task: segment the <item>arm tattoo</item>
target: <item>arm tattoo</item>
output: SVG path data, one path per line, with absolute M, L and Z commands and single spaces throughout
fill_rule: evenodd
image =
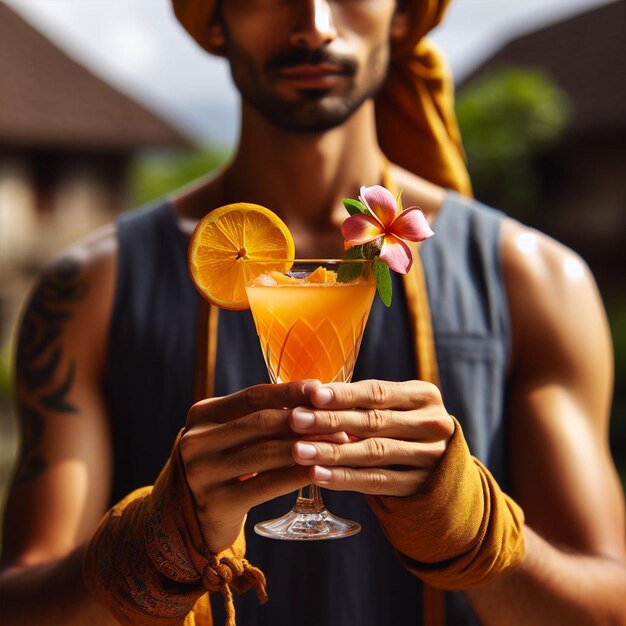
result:
M 75 379 L 76 363 L 72 358 L 67 365 L 63 365 L 63 346 L 61 340 L 66 324 L 72 319 L 74 305 L 85 297 L 89 286 L 81 276 L 82 265 L 76 260 L 66 257 L 59 260 L 43 275 L 34 292 L 22 322 L 17 351 L 16 369 L 18 388 L 18 403 L 22 429 L 22 455 L 15 481 L 19 483 L 24 483 L 38 476 L 46 467 L 46 461 L 38 448 L 47 424 L 44 413 L 77 413 L 79 408 L 68 399 Z

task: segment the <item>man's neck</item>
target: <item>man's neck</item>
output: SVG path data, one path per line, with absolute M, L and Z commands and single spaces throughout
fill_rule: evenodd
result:
M 294 236 L 298 257 L 340 257 L 344 254 L 340 225 L 348 215 L 340 202 L 345 197 L 357 198 L 361 185 L 381 184 L 384 156 L 377 143 L 373 103 L 368 101 L 344 124 L 335 129 L 319 134 L 295 133 L 282 130 L 271 124 L 256 112 L 243 105 L 241 137 L 235 156 L 229 165 L 218 174 L 200 180 L 173 197 L 173 202 L 185 232 L 193 227 L 195 221 L 217 206 L 237 202 L 252 202 L 268 207 L 283 219 Z
M 384 156 L 377 143 L 373 106 L 368 101 L 342 127 L 318 134 L 291 133 L 276 128 L 254 111 L 244 108 L 241 139 L 233 160 L 225 169 L 197 181 L 173 196 L 172 200 L 184 231 L 191 232 L 195 223 L 209 211 L 223 204 L 238 202 L 253 202 L 270 208 L 285 221 L 294 236 L 298 257 L 339 257 L 343 255 L 343 240 L 339 226 L 347 216 L 340 199 L 347 197 L 357 198 L 360 186 L 382 183 Z M 421 206 L 433 222 L 446 196 L 443 189 L 394 166 L 393 171 L 394 183 L 402 189 L 405 206 Z
M 373 105 L 367 102 L 343 126 L 320 134 L 287 132 L 272 125 L 254 111 L 244 108 L 240 143 L 234 158 L 224 175 L 225 202 L 250 201 L 269 207 L 284 220 L 297 237 L 299 231 L 322 232 L 330 228 L 336 229 L 346 215 L 341 203 L 343 197 L 357 197 L 360 185 L 380 184 L 383 158 L 376 137 Z

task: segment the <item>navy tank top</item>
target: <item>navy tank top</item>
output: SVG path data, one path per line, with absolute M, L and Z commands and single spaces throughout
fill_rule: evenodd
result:
M 168 457 L 177 432 L 183 427 L 193 396 L 195 344 L 199 298 L 186 272 L 186 238 L 179 230 L 171 204 L 165 202 L 122 216 L 118 224 L 119 249 L 117 287 L 110 331 L 106 383 L 106 393 L 114 445 L 114 478 L 111 502 L 115 502 L 137 487 L 152 484 Z M 428 290 L 443 397 L 447 410 L 461 421 L 472 453 L 483 461 L 506 489 L 504 393 L 509 341 L 509 317 L 500 264 L 499 236 L 502 214 L 449 191 L 434 227 L 436 236 L 423 243 L 421 253 Z M 250 511 L 246 532 L 248 560 L 266 572 L 270 602 L 260 607 L 252 593 L 236 598 L 238 622 L 241 626 L 271 626 L 294 624 L 305 626 L 416 626 L 422 623 L 422 585 L 402 567 L 361 493 L 324 491 L 324 499 L 332 513 L 358 520 L 364 528 L 359 535 L 338 541 L 284 542 L 260 538 L 251 530 L 256 522 L 284 514 L 293 506 L 294 493 L 276 499 Z M 365 333 L 353 380 L 376 378 L 401 381 L 417 377 L 402 281 L 395 276 L 393 306 L 387 310 L 376 297 Z M 250 312 L 220 311 L 214 393 L 220 396 L 254 384 L 269 381 Z M 457 626 L 478 624 L 461 593 L 446 593 L 446 623 Z M 222 601 L 215 593 L 212 602 L 215 624 L 224 623 Z

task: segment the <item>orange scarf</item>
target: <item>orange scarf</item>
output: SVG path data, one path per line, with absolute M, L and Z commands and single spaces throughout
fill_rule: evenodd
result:
M 409 0 L 411 32 L 409 36 L 392 50 L 392 61 L 387 80 L 375 102 L 378 136 L 381 147 L 390 161 L 442 187 L 455 190 L 465 195 L 471 195 L 471 186 L 465 165 L 460 135 L 455 115 L 452 77 L 442 57 L 425 35 L 442 20 L 450 0 Z M 172 0 L 174 12 L 179 21 L 199 45 L 210 52 L 214 52 L 207 35 L 216 4 L 214 0 Z

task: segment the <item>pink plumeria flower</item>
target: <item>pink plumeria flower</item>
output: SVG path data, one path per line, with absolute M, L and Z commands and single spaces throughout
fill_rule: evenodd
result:
M 373 241 L 381 237 L 383 238 L 379 259 L 395 271 L 404 274 L 410 270 L 413 262 L 412 253 L 407 241 L 420 242 L 434 235 L 422 210 L 415 206 L 402 211 L 391 192 L 382 186 L 376 185 L 368 187 L 360 187 L 360 199 L 371 214 L 357 213 L 344 220 L 341 228 L 346 249 Z

